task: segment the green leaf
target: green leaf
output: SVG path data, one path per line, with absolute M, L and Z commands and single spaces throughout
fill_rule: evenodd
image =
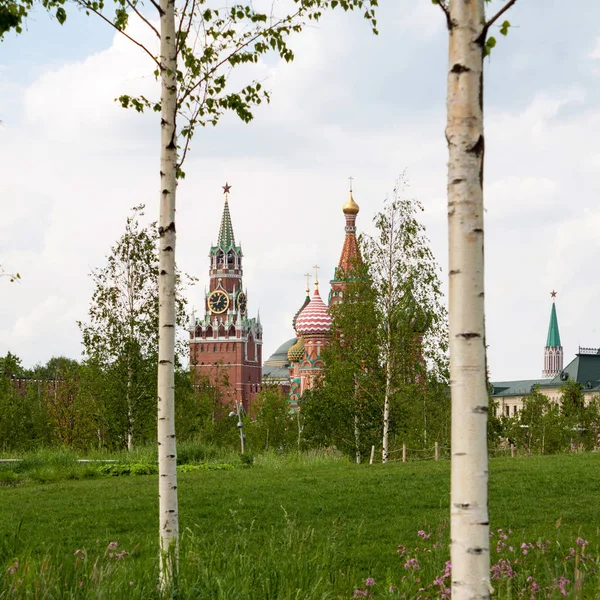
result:
M 486 41 L 484 46 L 483 53 L 484 57 L 486 57 L 490 55 L 491 51 L 491 49 L 495 47 L 496 45 L 496 39 L 493 37 L 489 37 Z
M 511 25 L 509 21 L 505 20 L 502 24 L 501 26 L 500 33 L 505 36 L 508 34 L 508 29 L 509 29 Z

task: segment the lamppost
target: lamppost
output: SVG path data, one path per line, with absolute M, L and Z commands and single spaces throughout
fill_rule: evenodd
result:
M 240 434 L 241 449 L 241 453 L 244 454 L 245 448 L 245 436 L 243 432 L 243 425 L 241 413 L 241 404 L 236 401 L 236 411 L 232 411 L 229 413 L 229 417 L 235 417 L 237 413 L 238 421 L 237 426 L 239 430 Z

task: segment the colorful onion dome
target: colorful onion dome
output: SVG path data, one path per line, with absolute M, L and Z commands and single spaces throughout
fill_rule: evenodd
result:
M 304 341 L 303 337 L 299 337 L 294 345 L 291 346 L 288 351 L 287 356 L 290 363 L 296 362 L 300 362 L 304 357 L 304 351 L 305 353 L 304 345 Z
M 305 307 L 309 304 L 310 300 L 310 292 L 308 288 L 306 290 L 306 296 L 304 302 L 293 317 L 292 324 L 292 325 L 295 331 L 296 329 L 296 325 L 297 319 L 299 315 Z
M 343 214 L 354 215 L 358 214 L 359 210 L 360 210 L 358 204 L 354 201 L 352 191 L 350 191 L 349 199 L 343 207 Z
M 299 335 L 322 334 L 328 334 L 330 330 L 332 321 L 331 317 L 328 312 L 327 306 L 323 302 L 319 294 L 318 288 L 316 286 L 312 299 L 300 313 L 296 321 L 296 330 Z

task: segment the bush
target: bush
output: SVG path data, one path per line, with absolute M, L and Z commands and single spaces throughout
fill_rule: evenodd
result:
M 235 467 L 233 465 L 225 463 L 205 463 L 203 464 L 199 464 L 193 465 L 187 464 L 178 466 L 177 469 L 178 472 L 184 473 L 207 470 L 225 470 L 229 471 L 234 470 Z
M 254 455 L 248 452 L 243 452 L 245 453 L 240 454 L 240 460 L 242 464 L 242 466 L 246 467 L 250 467 L 252 466 L 254 462 Z
M 12 470 L 2 470 L 0 473 L 0 486 L 15 485 L 21 481 L 21 477 L 16 473 Z
M 135 463 L 131 464 L 106 464 L 99 467 L 98 472 L 104 475 L 118 476 L 133 475 L 150 475 L 158 473 L 158 466 L 153 464 L 146 464 Z

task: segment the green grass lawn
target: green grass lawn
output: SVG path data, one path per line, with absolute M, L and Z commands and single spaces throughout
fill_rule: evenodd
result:
M 449 505 L 449 461 L 429 461 L 367 466 L 343 463 L 315 464 L 287 464 L 283 461 L 244 469 L 182 473 L 179 477 L 180 529 L 213 553 L 217 547 L 224 553 L 240 552 L 241 547 L 250 564 L 268 552 L 275 554 L 296 551 L 282 539 L 289 522 L 297 533 L 315 530 L 310 542 L 335 555 L 335 565 L 353 574 L 357 581 L 371 576 L 380 581 L 399 568 L 398 545 L 418 546 L 417 531 L 443 529 L 443 553 L 447 552 Z M 0 567 L 27 556 L 31 560 L 47 555 L 72 557 L 78 548 L 90 553 L 103 552 L 109 542 L 117 542 L 141 564 L 155 559 L 157 543 L 157 475 L 102 478 L 0 487 Z M 492 530 L 511 529 L 515 544 L 547 538 L 567 546 L 579 535 L 589 540 L 597 556 L 600 516 L 600 454 L 578 454 L 561 456 L 490 459 L 490 521 Z

